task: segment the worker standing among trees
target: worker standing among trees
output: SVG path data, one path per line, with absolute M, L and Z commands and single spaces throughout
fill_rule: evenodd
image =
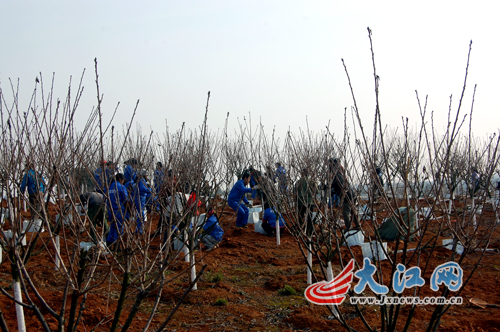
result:
M 146 214 L 146 203 L 147 197 L 151 194 L 151 190 L 147 184 L 147 174 L 146 170 L 142 170 L 139 175 L 136 182 L 132 186 L 132 199 L 134 203 L 136 210 L 137 214 L 136 223 L 136 233 L 142 233 L 144 223 L 147 219 Z
M 26 173 L 24 174 L 20 188 L 21 194 L 24 194 L 27 188 L 28 193 L 28 197 L 29 207 L 31 215 L 31 219 L 33 220 L 41 216 L 42 206 L 45 190 L 45 182 L 43 177 L 41 173 L 35 173 L 34 166 L 31 160 L 27 160 L 26 165 Z
M 124 185 L 125 179 L 123 173 L 118 173 L 115 177 L 110 185 L 109 189 L 108 202 L 107 200 L 108 208 L 108 218 L 111 223 L 110 228 L 107 239 L 107 243 L 108 247 L 116 242 L 116 241 L 123 232 L 123 227 L 125 219 L 126 212 L 126 208 L 128 203 L 128 192 Z
M 295 190 L 297 201 L 299 223 L 304 224 L 307 217 L 306 233 L 309 238 L 313 232 L 313 217 L 312 213 L 314 206 L 314 198 L 316 194 L 317 188 L 315 183 L 310 179 L 308 170 L 304 168 L 301 173 L 301 179 L 296 183 Z
M 228 196 L 228 205 L 237 213 L 236 226 L 238 228 L 246 228 L 248 223 L 249 211 L 248 207 L 251 206 L 249 202 L 245 196 L 246 193 L 251 193 L 253 188 L 246 188 L 250 181 L 250 173 L 245 172 L 240 180 L 235 183 Z M 258 186 L 254 186 L 254 189 L 258 189 Z M 244 204 L 240 203 L 243 202 Z
M 329 177 L 331 193 L 339 196 L 342 204 L 342 212 L 345 224 L 346 231 L 350 230 L 352 225 L 353 220 L 356 228 L 360 230 L 360 226 L 354 207 L 357 201 L 356 195 L 347 181 L 346 174 L 344 167 L 340 164 L 339 160 L 335 158 L 335 159 L 329 161 Z

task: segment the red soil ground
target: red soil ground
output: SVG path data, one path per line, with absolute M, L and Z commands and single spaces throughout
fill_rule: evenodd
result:
M 206 255 L 203 249 L 196 254 L 198 272 L 202 265 L 207 265 L 205 272 L 198 283 L 198 290 L 190 293 L 168 326 L 171 331 L 240 331 L 338 331 L 342 329 L 339 323 L 331 318 L 331 314 L 326 307 L 309 303 L 302 294 L 306 286 L 306 264 L 295 239 L 287 231 L 277 247 L 275 239 L 254 232 L 252 225 L 246 229 L 235 229 L 234 224 L 235 216 L 229 208 L 220 216 L 226 232 L 219 248 Z M 461 294 L 465 304 L 452 307 L 442 319 L 439 331 L 500 331 L 500 308 L 489 308 L 483 309 L 469 303 L 469 298 L 476 297 L 491 303 L 500 304 L 500 255 L 496 252 L 485 253 L 473 277 Z M 63 276 L 54 269 L 54 264 L 47 253 L 43 251 L 30 260 L 27 267 L 31 277 L 47 302 L 57 308 L 61 300 L 65 283 Z M 88 331 L 105 317 L 112 314 L 116 306 L 120 280 L 116 279 L 89 292 L 84 315 L 78 331 Z M 188 286 L 187 264 L 181 260 L 169 269 L 169 277 L 180 273 L 180 277 L 164 286 L 157 314 L 149 330 L 154 331 L 166 318 Z M 444 248 L 438 248 L 431 255 L 428 271 L 423 276 L 426 282 L 422 289 L 421 297 L 440 295 L 430 290 L 429 281 L 433 268 L 444 262 L 452 253 Z M 434 306 L 421 306 L 417 311 L 409 331 L 425 331 Z M 152 295 L 144 303 L 130 330 L 142 331 L 151 311 L 155 299 Z M 5 296 L 0 294 L 0 305 L 12 332 L 17 329 L 15 305 Z M 364 305 L 361 309 L 368 322 L 380 330 L 380 307 L 373 305 Z M 11 267 L 4 254 L 4 259 L 0 266 L 0 285 L 11 293 Z M 367 330 L 347 300 L 341 306 L 343 311 L 348 312 L 348 322 L 354 329 Z M 471 272 L 475 262 L 480 258 L 481 253 L 471 253 L 462 263 L 465 280 Z M 32 311 L 25 310 L 28 331 L 41 331 L 41 325 Z M 382 268 L 385 284 L 389 286 L 390 266 L 387 261 L 382 261 Z M 281 295 L 279 291 L 287 285 L 298 291 L 296 295 Z M 500 248 L 499 232 L 495 231 L 490 248 Z M 133 303 L 135 296 L 129 296 L 121 323 L 123 324 L 128 311 Z M 58 326 L 46 310 L 42 310 L 52 330 Z M 361 265 L 362 255 L 360 247 L 351 247 L 357 261 Z M 112 323 L 108 320 L 98 327 L 95 331 L 107 331 Z M 339 262 L 333 260 L 334 276 L 340 272 Z M 348 255 L 347 247 L 342 247 L 342 254 L 347 263 Z M 220 298 L 228 302 L 224 305 L 215 305 Z M 404 306 L 402 310 L 404 317 L 410 307 Z M 314 270 L 319 271 L 318 262 L 314 261 Z M 367 296 L 374 295 L 369 291 L 364 291 Z M 395 243 L 389 243 L 389 247 L 394 248 Z M 353 285 L 358 283 L 355 277 Z

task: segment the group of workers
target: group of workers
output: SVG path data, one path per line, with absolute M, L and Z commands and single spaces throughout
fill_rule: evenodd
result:
M 124 173 L 117 171 L 114 163 L 103 161 L 98 169 L 94 173 L 94 180 L 96 184 L 96 190 L 90 193 L 82 194 L 79 199 L 87 208 L 87 213 L 93 224 L 89 233 L 94 242 L 99 241 L 94 231 L 98 225 L 102 227 L 107 246 L 112 246 L 123 233 L 126 222 L 135 219 L 135 233 L 142 234 L 148 211 L 157 211 L 160 216 L 157 229 L 152 236 L 167 235 L 167 224 L 174 233 L 183 228 L 179 222 L 183 213 L 190 208 L 193 212 L 193 216 L 199 217 L 198 213 L 194 207 L 196 203 L 196 192 L 192 190 L 188 199 L 184 201 L 180 199 L 181 195 L 177 177 L 173 176 L 172 171 L 165 172 L 161 162 L 157 162 L 154 174 L 153 189 L 148 184 L 148 175 L 146 170 L 140 170 L 142 165 L 135 159 L 131 159 L 125 162 Z M 203 223 L 201 240 L 207 250 L 215 248 L 222 238 L 223 231 L 218 222 L 217 217 L 212 207 L 207 206 L 206 219 Z M 110 222 L 109 229 L 106 217 Z M 198 201 L 198 207 L 202 204 Z
M 165 172 L 162 163 L 158 162 L 155 169 L 153 188 L 148 185 L 147 172 L 141 169 L 142 165 L 134 158 L 126 161 L 123 173 L 120 172 L 112 161 L 102 161 L 94 173 L 95 191 L 80 195 L 80 200 L 87 208 L 87 213 L 93 225 L 89 232 L 92 241 L 97 242 L 99 238 L 95 231 L 98 226 L 102 227 L 102 235 L 105 236 L 107 245 L 115 243 L 123 232 L 125 223 L 129 220 L 135 220 L 135 232 L 142 235 L 144 223 L 147 219 L 147 208 L 159 212 L 160 218 L 155 235 L 164 234 L 168 225 L 174 229 L 178 229 L 169 218 L 180 217 L 183 211 L 172 209 L 176 195 L 182 191 L 178 180 L 171 171 Z M 277 162 L 274 173 L 268 165 L 264 174 L 252 168 L 244 172 L 232 188 L 227 199 L 228 205 L 237 213 L 236 228 L 247 228 L 251 204 L 247 198 L 248 193 L 253 199 L 259 191 L 263 203 L 262 226 L 268 235 L 274 235 L 277 227 L 282 231 L 285 227 L 285 219 L 271 203 L 268 195 L 273 191 L 283 198 L 289 196 L 289 185 L 285 168 Z M 352 222 L 358 230 L 360 226 L 357 216 L 352 207 L 356 202 L 356 195 L 346 180 L 345 171 L 336 158 L 328 161 L 329 178 L 323 189 L 332 194 L 342 198 L 342 212 L 347 230 L 351 230 Z M 313 227 L 312 211 L 315 205 L 317 186 L 310 178 L 307 169 L 302 169 L 300 178 L 295 185 L 295 191 L 299 220 L 306 221 L 306 230 L 309 237 L 312 233 Z M 220 226 L 213 208 L 207 204 L 205 221 L 202 228 L 205 233 L 202 239 L 208 249 L 215 248 L 222 238 L 224 232 Z M 27 164 L 27 171 L 23 179 L 21 190 L 28 189 L 30 200 L 30 208 L 35 208 L 32 215 L 36 213 L 41 200 L 36 198 L 39 192 L 45 191 L 41 175 L 36 174 L 31 165 Z M 189 198 L 181 204 L 183 209 L 199 210 L 193 206 L 196 200 L 200 205 L 201 201 L 196 199 L 196 191 L 191 191 Z M 200 192 L 204 192 L 204 186 Z
M 279 198 L 286 199 L 291 194 L 288 189 L 286 171 L 280 163 L 276 163 L 276 171 L 272 173 L 270 166 L 266 167 L 267 172 L 262 174 L 251 167 L 248 172 L 243 173 L 240 180 L 235 183 L 228 196 L 228 205 L 237 213 L 236 228 L 247 227 L 250 203 L 245 195 L 251 193 L 254 198 L 257 190 L 262 189 L 262 198 L 264 202 L 264 211 L 262 221 L 262 225 L 268 236 L 276 233 L 276 220 L 279 219 L 279 229 L 285 228 L 285 222 L 282 216 L 275 207 L 271 206 L 266 196 L 272 192 L 276 193 L 274 200 Z M 328 164 L 328 176 L 323 188 L 330 196 L 329 205 L 337 198 L 342 204 L 342 214 L 344 219 L 346 231 L 360 229 L 360 223 L 354 207 L 357 203 L 357 198 L 353 189 L 347 181 L 344 167 L 340 163 L 338 159 L 329 159 Z M 307 169 L 302 169 L 300 178 L 295 185 L 294 192 L 296 199 L 299 221 L 305 223 L 306 235 L 311 237 L 314 227 L 312 214 L 315 204 L 315 199 L 318 187 L 310 177 Z

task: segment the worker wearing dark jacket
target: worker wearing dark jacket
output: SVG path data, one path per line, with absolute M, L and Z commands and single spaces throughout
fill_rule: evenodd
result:
M 80 200 L 83 206 L 87 206 L 87 214 L 93 226 L 90 226 L 89 234 L 92 239 L 94 243 L 97 243 L 98 239 L 95 231 L 99 225 L 103 227 L 103 237 L 107 236 L 108 230 L 108 224 L 106 219 L 105 210 L 105 204 L 103 194 L 96 192 L 91 192 L 80 195 Z
M 240 228 L 243 227 L 247 227 L 248 220 L 249 214 L 249 210 L 246 205 L 241 204 L 241 200 L 248 206 L 249 202 L 245 196 L 246 192 L 247 193 L 253 192 L 251 188 L 246 188 L 250 181 L 250 173 L 244 173 L 241 180 L 237 181 L 231 190 L 228 197 L 228 204 L 233 210 L 237 212 L 236 227 Z
M 346 231 L 351 229 L 352 222 L 353 220 L 356 228 L 360 228 L 360 226 L 354 207 L 357 202 L 356 196 L 353 190 L 347 181 L 344 167 L 340 163 L 337 158 L 329 161 L 329 176 L 331 180 L 330 189 L 331 187 L 331 193 L 339 196 L 342 203 L 342 211 L 345 224 Z

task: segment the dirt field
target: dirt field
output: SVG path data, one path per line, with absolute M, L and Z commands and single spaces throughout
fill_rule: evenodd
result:
M 236 229 L 234 225 L 235 215 L 228 208 L 220 217 L 226 231 L 220 247 L 206 255 L 203 249 L 196 254 L 198 272 L 202 265 L 207 265 L 205 272 L 198 283 L 198 290 L 191 292 L 175 315 L 167 329 L 174 331 L 310 331 L 342 331 L 340 324 L 333 319 L 326 307 L 309 303 L 304 297 L 303 292 L 307 286 L 305 261 L 294 238 L 286 232 L 282 238 L 280 247 L 276 245 L 276 239 L 253 232 L 253 224 L 246 229 Z M 469 303 L 470 298 L 475 297 L 494 304 L 500 304 L 500 255 L 496 252 L 485 253 L 479 268 L 461 294 L 465 304 L 452 307 L 442 319 L 439 331 L 500 331 L 500 308 L 489 308 L 483 309 Z M 79 331 L 87 331 L 104 319 L 96 331 L 107 331 L 112 323 L 104 318 L 111 315 L 116 307 L 120 280 L 110 280 L 88 294 L 85 313 L 79 326 Z M 54 264 L 45 251 L 29 260 L 28 267 L 32 278 L 45 300 L 58 309 L 66 280 L 54 268 Z M 188 286 L 187 264 L 181 260 L 168 270 L 167 276 L 180 276 L 164 287 L 158 311 L 150 328 L 153 332 L 165 319 Z M 422 288 L 421 297 L 440 295 L 430 290 L 429 279 L 434 268 L 445 261 L 452 253 L 443 247 L 431 253 L 430 268 L 423 276 L 426 283 Z M 433 306 L 422 306 L 417 310 L 409 331 L 425 331 L 427 321 L 431 314 Z M 12 332 L 17 330 L 15 305 L 4 295 L 0 295 L 0 305 Z M 144 302 L 132 326 L 132 331 L 142 331 L 155 299 L 154 294 Z M 364 305 L 361 309 L 370 325 L 380 330 L 380 307 L 373 305 Z M 4 254 L 4 258 L 0 268 L 0 285 L 12 294 L 10 265 Z M 347 299 L 341 306 L 341 310 L 348 313 L 349 322 L 356 330 L 367 330 Z M 472 253 L 461 265 L 464 271 L 464 280 L 469 276 L 474 263 L 480 257 L 480 253 Z M 41 325 L 31 311 L 25 310 L 28 331 L 41 331 Z M 389 286 L 390 266 L 385 260 L 382 265 L 385 284 Z M 499 232 L 496 231 L 489 248 L 500 248 Z M 362 263 L 361 247 L 352 247 L 357 263 Z M 58 326 L 47 312 L 42 310 L 52 330 Z M 126 305 L 126 311 L 132 307 L 136 292 L 132 290 Z M 341 271 L 338 262 L 332 261 L 335 276 Z M 285 294 L 284 287 L 296 290 L 296 294 Z M 348 252 L 345 246 L 341 251 L 347 262 Z M 404 317 L 409 308 L 405 306 L 402 310 Z M 374 295 L 369 291 L 364 291 L 367 296 Z M 314 262 L 314 268 L 318 271 L 318 263 Z M 389 243 L 389 247 L 394 248 L 395 243 Z M 398 331 L 404 327 L 398 324 Z M 46 239 L 47 232 L 41 237 Z

